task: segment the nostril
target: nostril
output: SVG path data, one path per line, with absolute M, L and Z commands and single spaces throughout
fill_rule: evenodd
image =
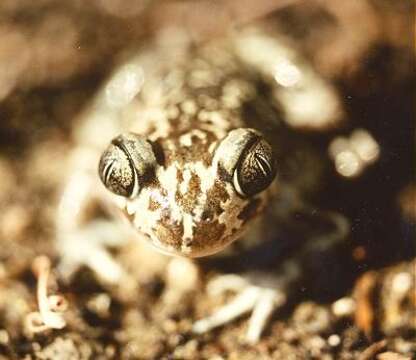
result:
M 152 149 L 156 159 L 156 162 L 161 166 L 165 167 L 166 163 L 165 155 L 162 147 L 160 143 L 156 141 L 154 142 L 150 142 Z
M 210 210 L 204 210 L 201 215 L 201 220 L 204 222 L 212 222 L 214 217 L 214 213 Z

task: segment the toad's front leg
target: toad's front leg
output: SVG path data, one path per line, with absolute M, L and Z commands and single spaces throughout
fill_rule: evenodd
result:
M 104 218 L 92 218 L 92 205 L 102 201 L 100 188 L 96 186 L 96 182 L 88 171 L 79 170 L 70 176 L 66 184 L 59 203 L 56 221 L 56 227 L 57 249 L 61 257 L 59 271 L 62 278 L 68 280 L 82 266 L 88 267 L 104 281 L 111 284 L 117 283 L 125 273 L 122 267 L 111 256 L 106 247 L 111 246 L 119 246 L 125 243 L 128 238 L 125 228 L 115 221 Z
M 292 261 L 287 261 L 282 266 L 282 273 L 278 276 L 274 278 L 270 285 L 261 286 L 255 285 L 253 279 L 261 277 L 264 283 L 264 274 L 260 273 L 247 274 L 242 276 L 234 275 L 225 275 L 217 277 L 207 284 L 207 294 L 212 297 L 216 297 L 226 291 L 232 291 L 238 294 L 231 302 L 225 305 L 209 316 L 203 319 L 196 321 L 193 326 L 193 332 L 197 334 L 202 334 L 207 332 L 214 328 L 228 323 L 246 313 L 251 312 L 251 314 L 245 339 L 249 344 L 253 344 L 257 342 L 267 324 L 268 319 L 275 310 L 285 304 L 289 286 L 299 278 L 300 274 L 300 270 L 298 264 Z
M 194 323 L 193 332 L 197 334 L 203 334 L 215 328 L 226 324 L 246 313 L 251 313 L 245 339 L 247 343 L 254 344 L 258 342 L 262 333 L 267 326 L 267 322 L 273 312 L 285 304 L 289 295 L 299 288 L 299 284 L 302 280 L 303 268 L 309 258 L 319 258 L 332 256 L 334 248 L 339 249 L 349 232 L 349 225 L 347 220 L 341 215 L 329 212 L 316 215 L 316 211 L 307 208 L 303 211 L 315 213 L 312 217 L 309 213 L 309 220 L 314 220 L 313 230 L 314 236 L 310 235 L 306 244 L 291 258 L 284 261 L 278 266 L 274 266 L 271 271 L 257 270 L 248 272 L 242 275 L 223 275 L 215 278 L 208 283 L 207 292 L 210 297 L 216 297 L 226 291 L 231 291 L 237 293 L 236 297 L 229 303 L 216 310 L 213 314 Z M 316 233 L 318 228 L 323 228 L 324 232 Z M 305 217 L 305 222 L 309 221 Z

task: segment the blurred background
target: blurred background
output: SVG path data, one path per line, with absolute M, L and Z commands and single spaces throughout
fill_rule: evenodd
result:
M 308 1 L 294 0 L 223 1 L 81 0 L 1 0 L 0 5 L 0 358 L 147 358 L 248 358 L 282 358 L 357 359 L 409 359 L 416 355 L 415 338 L 415 234 L 416 214 L 414 89 L 415 79 L 415 2 L 410 0 L 355 0 L 347 1 L 313 0 Z M 323 300 L 312 296 L 292 305 L 284 316 L 275 318 L 263 341 L 257 347 L 247 348 L 239 341 L 244 331 L 244 322 L 198 340 L 193 339 L 186 331 L 196 315 L 213 306 L 204 297 L 203 283 L 196 291 L 195 298 L 200 304 L 185 303 L 180 316 L 167 314 L 160 299 L 166 284 L 165 274 L 140 275 L 140 292 L 127 299 L 116 290 L 106 288 L 87 271 L 82 272 L 69 284 L 61 284 L 57 278 L 51 286 L 69 299 L 72 322 L 62 330 L 29 334 L 25 325 L 26 314 L 37 309 L 36 294 L 37 279 L 32 270 L 33 259 L 40 254 L 46 254 L 54 266 L 59 259 L 54 246 L 54 217 L 62 183 L 66 156 L 74 145 L 71 133 L 77 115 L 86 107 L 109 73 L 131 53 L 156 33 L 172 26 L 180 26 L 191 33 L 196 42 L 203 42 L 223 36 L 227 31 L 260 22 L 268 23 L 293 42 L 318 73 L 333 84 L 340 94 L 346 114 L 343 123 L 330 130 L 315 129 L 315 138 L 349 137 L 357 129 L 365 129 L 379 148 L 378 160 L 361 172 L 339 175 L 340 181 L 331 187 L 334 196 L 343 201 L 342 212 L 347 215 L 352 225 L 352 238 L 349 251 L 353 264 L 348 282 L 339 286 L 334 294 Z M 306 330 L 309 317 L 321 312 L 329 317 L 322 327 Z M 333 306 L 339 299 L 347 301 L 343 303 L 347 315 L 338 315 Z M 122 252 L 118 257 L 128 266 L 135 262 Z

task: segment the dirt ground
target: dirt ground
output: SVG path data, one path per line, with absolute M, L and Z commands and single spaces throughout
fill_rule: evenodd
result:
M 303 1 L 222 1 L 76 0 L 1 0 L 0 9 L 0 359 L 353 359 L 402 360 L 416 358 L 416 251 L 415 234 L 416 216 L 414 82 L 414 2 L 409 0 Z M 74 144 L 72 133 L 74 122 L 114 66 L 157 31 L 172 25 L 181 25 L 193 32 L 196 42 L 219 36 L 230 27 L 246 26 L 259 19 L 268 19 L 296 44 L 315 69 L 335 85 L 343 100 L 346 114 L 344 123 L 335 129 L 315 132 L 317 141 L 363 128 L 372 134 L 380 148 L 379 160 L 354 179 L 342 179 L 328 190 L 326 204 L 336 197 L 351 224 L 351 236 L 345 251 L 344 276 L 326 284 L 327 288 L 309 285 L 314 279 L 307 278 L 284 307 L 276 312 L 258 344 L 252 346 L 244 343 L 247 317 L 198 337 L 190 332 L 193 321 L 210 313 L 231 298 L 227 293 L 214 298 L 207 296 L 205 284 L 216 272 L 203 268 L 195 281 L 192 271 L 184 270 L 184 279 L 171 278 L 172 266 L 168 259 L 133 243 L 112 252 L 129 274 L 129 278 L 116 286 L 106 284 L 85 267 L 80 268 L 69 282 L 61 279 L 56 270 L 61 259 L 56 249 L 54 220 L 65 174 L 65 161 Z M 42 282 L 47 285 L 48 294 L 58 294 L 45 305 L 63 313 L 55 327 L 40 322 L 38 298 Z M 174 294 L 186 280 L 195 284 L 178 306 Z M 326 270 L 322 268 L 313 274 L 320 277 Z

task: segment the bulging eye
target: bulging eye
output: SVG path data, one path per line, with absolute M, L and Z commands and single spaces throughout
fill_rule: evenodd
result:
M 118 195 L 126 197 L 133 197 L 137 195 L 144 184 L 154 176 L 154 170 L 156 166 L 156 159 L 151 144 L 144 138 L 132 133 L 120 135 L 113 139 L 111 143 L 102 155 L 99 164 L 99 175 L 101 180 L 107 189 Z
M 241 154 L 240 159 L 234 172 L 233 181 L 234 186 L 238 192 L 242 195 L 250 196 L 259 193 L 268 187 L 276 175 L 275 163 L 271 146 L 263 138 L 259 138 L 252 143 L 248 145 Z
M 245 128 L 241 128 L 232 131 L 223 139 L 216 151 L 215 157 L 220 170 L 233 184 L 236 191 L 242 196 L 247 197 L 252 196 L 266 189 L 274 179 L 276 175 L 276 163 L 271 146 L 257 130 Z

